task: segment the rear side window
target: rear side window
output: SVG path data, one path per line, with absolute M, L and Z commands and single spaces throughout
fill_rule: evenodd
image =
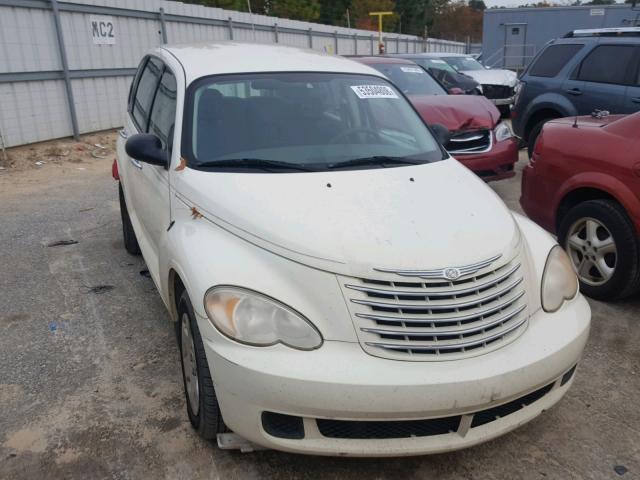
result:
M 175 77 L 170 71 L 165 70 L 158 88 L 153 105 L 149 123 L 149 132 L 155 135 L 161 140 L 163 148 L 171 151 L 174 128 L 176 108 L 176 94 L 177 90 Z
M 632 63 L 635 47 L 628 45 L 602 45 L 595 48 L 582 62 L 578 76 L 579 80 L 602 83 L 617 84 L 623 84 L 628 83 L 627 76 L 627 72 L 629 67 Z
M 529 71 L 529 75 L 540 77 L 555 77 L 566 64 L 574 57 L 577 52 L 584 47 L 580 44 L 560 44 L 549 46 L 540 56 L 532 66 Z
M 149 115 L 156 89 L 162 73 L 163 66 L 162 62 L 154 58 L 150 58 L 145 67 L 140 77 L 137 87 L 133 105 L 133 118 L 139 130 L 143 133 L 147 131 Z

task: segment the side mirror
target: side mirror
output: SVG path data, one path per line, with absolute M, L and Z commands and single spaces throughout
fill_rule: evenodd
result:
M 151 134 L 135 134 L 128 138 L 125 144 L 125 150 L 127 154 L 134 159 L 143 162 L 154 165 L 162 166 L 168 168 L 168 156 L 166 151 L 162 148 L 162 144 L 159 138 Z
M 451 137 L 450 131 L 442 124 L 431 124 L 430 127 L 438 141 L 439 141 L 442 146 L 446 145 L 449 141 Z
M 454 95 L 462 95 L 465 93 L 464 90 L 458 87 L 453 87 L 449 89 L 449 94 Z

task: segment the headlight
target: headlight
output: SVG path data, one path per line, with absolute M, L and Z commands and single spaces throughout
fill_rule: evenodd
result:
M 503 141 L 508 139 L 512 137 L 513 135 L 508 125 L 504 122 L 500 122 L 494 130 L 495 137 L 497 142 Z
M 563 249 L 558 244 L 550 250 L 542 277 L 541 296 L 543 309 L 547 312 L 555 312 L 562 306 L 565 300 L 570 300 L 576 296 L 578 289 L 578 281 L 570 259 Z
M 268 346 L 281 343 L 294 348 L 305 350 L 318 348 L 322 343 L 322 338 L 319 332 L 307 319 L 287 306 L 259 293 L 235 287 L 214 287 L 206 292 L 204 299 L 205 310 L 213 325 L 223 334 L 239 342 L 257 346 Z

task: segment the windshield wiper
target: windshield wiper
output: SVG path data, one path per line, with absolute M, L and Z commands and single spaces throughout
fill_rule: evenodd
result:
M 371 156 L 369 157 L 364 157 L 347 160 L 330 164 L 326 167 L 329 169 L 346 168 L 354 166 L 379 165 L 385 167 L 388 165 L 417 165 L 425 163 L 425 161 L 413 160 L 405 157 L 385 156 Z
M 200 163 L 197 165 L 200 167 L 218 167 L 223 168 L 227 167 L 234 168 L 238 167 L 243 168 L 254 168 L 268 170 L 286 170 L 309 171 L 307 172 L 317 171 L 317 169 L 294 163 L 272 160 L 256 158 L 238 158 L 234 159 L 229 159 L 217 160 Z

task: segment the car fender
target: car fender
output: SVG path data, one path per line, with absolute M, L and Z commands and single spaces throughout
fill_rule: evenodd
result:
M 603 191 L 618 201 L 625 209 L 630 216 L 640 234 L 640 202 L 637 197 L 628 186 L 614 176 L 600 172 L 584 172 L 569 178 L 562 183 L 557 191 L 553 204 L 556 214 L 555 223 L 558 221 L 557 215 L 562 201 L 567 195 L 576 190 L 582 188 L 591 188 Z
M 548 92 L 538 96 L 529 103 L 526 108 L 523 115 L 524 121 L 522 125 L 525 127 L 533 116 L 544 110 L 553 110 L 557 112 L 559 117 L 565 117 L 577 115 L 577 110 L 570 100 L 558 93 Z
M 172 286 L 172 271 L 179 276 L 188 293 L 195 312 L 201 317 L 206 318 L 204 306 L 204 294 L 211 288 L 219 285 L 238 286 L 261 293 L 289 306 L 310 320 L 321 332 L 325 340 L 335 340 L 357 342 L 353 323 L 335 274 L 306 266 L 268 251 L 222 228 L 182 203 L 176 202 L 174 206 L 174 221 L 160 250 L 160 263 L 161 289 L 171 312 Z

